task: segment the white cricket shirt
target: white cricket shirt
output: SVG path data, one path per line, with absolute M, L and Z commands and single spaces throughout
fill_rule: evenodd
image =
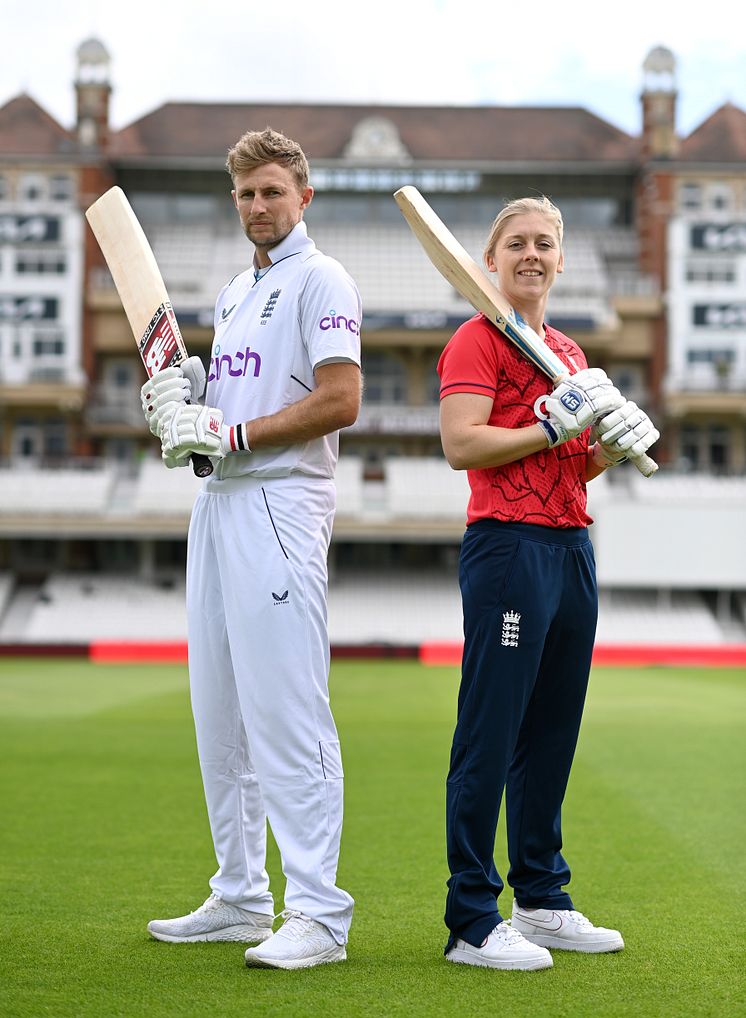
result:
M 206 393 L 206 404 L 223 410 L 225 424 L 236 424 L 274 413 L 306 397 L 316 386 L 313 369 L 325 361 L 342 360 L 360 365 L 361 301 L 357 286 L 339 262 L 317 250 L 302 221 L 270 253 L 272 265 L 257 282 L 252 268 L 236 276 L 222 289 L 215 306 L 215 329 Z M 332 478 L 338 454 L 338 432 L 303 443 L 261 449 L 250 453 L 232 452 L 217 463 L 213 477 L 218 479 L 246 474 L 263 477 L 280 477 L 295 473 Z

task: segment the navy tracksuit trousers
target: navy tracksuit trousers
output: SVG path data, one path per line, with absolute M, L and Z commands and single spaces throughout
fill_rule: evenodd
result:
M 446 811 L 449 877 L 445 921 L 451 935 L 446 950 L 450 950 L 456 936 L 477 947 L 501 920 L 496 901 L 504 886 L 494 864 L 494 847 L 499 810 L 505 789 L 509 866 L 507 879 L 520 906 L 572 909 L 571 897 L 562 890 L 571 873 L 562 855 L 561 810 L 581 722 L 597 621 L 597 590 L 592 546 L 586 528 L 560 529 L 482 519 L 468 527 L 461 547 L 460 573 L 465 639 L 458 711 L 447 784 Z

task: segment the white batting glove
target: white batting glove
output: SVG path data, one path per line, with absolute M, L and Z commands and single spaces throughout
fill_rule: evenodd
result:
M 196 356 L 192 356 L 182 361 L 179 366 L 182 370 L 184 377 L 190 382 L 190 394 L 187 400 L 192 403 L 201 403 L 205 394 L 206 382 L 206 373 L 204 365 L 200 357 Z
M 621 462 L 623 458 L 635 459 L 641 456 L 660 438 L 660 434 L 647 414 L 633 402 L 629 400 L 598 421 L 596 425 L 596 432 L 605 452 L 615 458 L 616 462 Z
M 571 378 L 559 383 L 552 393 L 540 396 L 535 402 L 534 410 L 547 436 L 549 448 L 553 448 L 579 435 L 599 418 L 624 403 L 624 399 L 615 387 L 603 384 L 591 384 L 591 379 L 585 379 L 589 392 L 574 386 Z
M 152 434 L 159 436 L 160 425 L 167 407 L 188 401 L 191 392 L 189 380 L 184 377 L 182 369 L 177 366 L 173 366 L 156 373 L 144 383 L 140 390 L 141 402 L 146 421 Z
M 569 376 L 565 382 L 579 389 L 589 398 L 592 404 L 601 397 L 602 393 L 607 393 L 613 390 L 618 393 L 618 406 L 623 403 L 624 399 L 615 387 L 613 382 L 602 368 L 587 368 Z
M 181 465 L 179 461 L 183 460 L 188 461 L 193 453 L 220 459 L 230 450 L 228 430 L 223 423 L 223 413 L 220 409 L 190 404 L 173 404 L 173 408 L 166 411 L 161 421 L 160 432 L 163 462 L 170 467 Z

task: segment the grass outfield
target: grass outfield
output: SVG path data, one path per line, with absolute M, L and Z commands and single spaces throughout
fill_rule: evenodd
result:
M 0 660 L 0 784 L 3 800 L 0 846 L 3 915 L 0 930 L 0 1013 L 6 1018 L 306 1016 L 573 1016 L 730 1016 L 744 1013 L 745 817 L 744 806 L 746 673 L 732 669 L 595 669 L 565 812 L 564 832 L 575 903 L 596 921 L 621 928 L 628 948 L 618 955 L 592 956 L 555 952 L 553 970 L 533 973 L 498 972 L 448 964 L 442 959 L 445 871 L 443 837 L 444 786 L 458 679 L 456 668 L 424 668 L 413 662 L 336 662 L 332 674 L 332 695 L 346 767 L 346 817 L 339 881 L 357 900 L 347 963 L 292 973 L 245 968 L 240 944 L 168 945 L 151 940 L 144 929 L 147 919 L 189 911 L 202 902 L 215 865 L 203 803 L 183 666 L 94 665 L 79 660 Z M 282 876 L 274 849 L 269 862 L 278 912 L 282 906 Z M 499 830 L 497 862 L 504 874 L 504 830 Z M 510 890 L 500 904 L 509 915 Z

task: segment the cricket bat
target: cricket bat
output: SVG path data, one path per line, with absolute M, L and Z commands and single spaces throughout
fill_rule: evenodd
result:
M 489 282 L 477 264 L 439 218 L 415 187 L 407 185 L 396 191 L 394 197 L 405 219 L 435 267 L 475 309 L 485 315 L 520 352 L 555 384 L 569 376 L 569 370 L 536 332 L 521 319 L 496 287 Z M 632 460 L 639 471 L 647 478 L 657 471 L 658 465 L 647 454 Z
M 160 271 L 148 240 L 123 191 L 114 185 L 89 207 L 85 214 L 107 263 L 131 328 L 148 377 L 159 371 L 178 364 L 187 357 L 186 348 Z M 205 455 L 193 454 L 191 460 L 194 472 L 199 477 L 209 476 L 213 470 L 212 462 Z

